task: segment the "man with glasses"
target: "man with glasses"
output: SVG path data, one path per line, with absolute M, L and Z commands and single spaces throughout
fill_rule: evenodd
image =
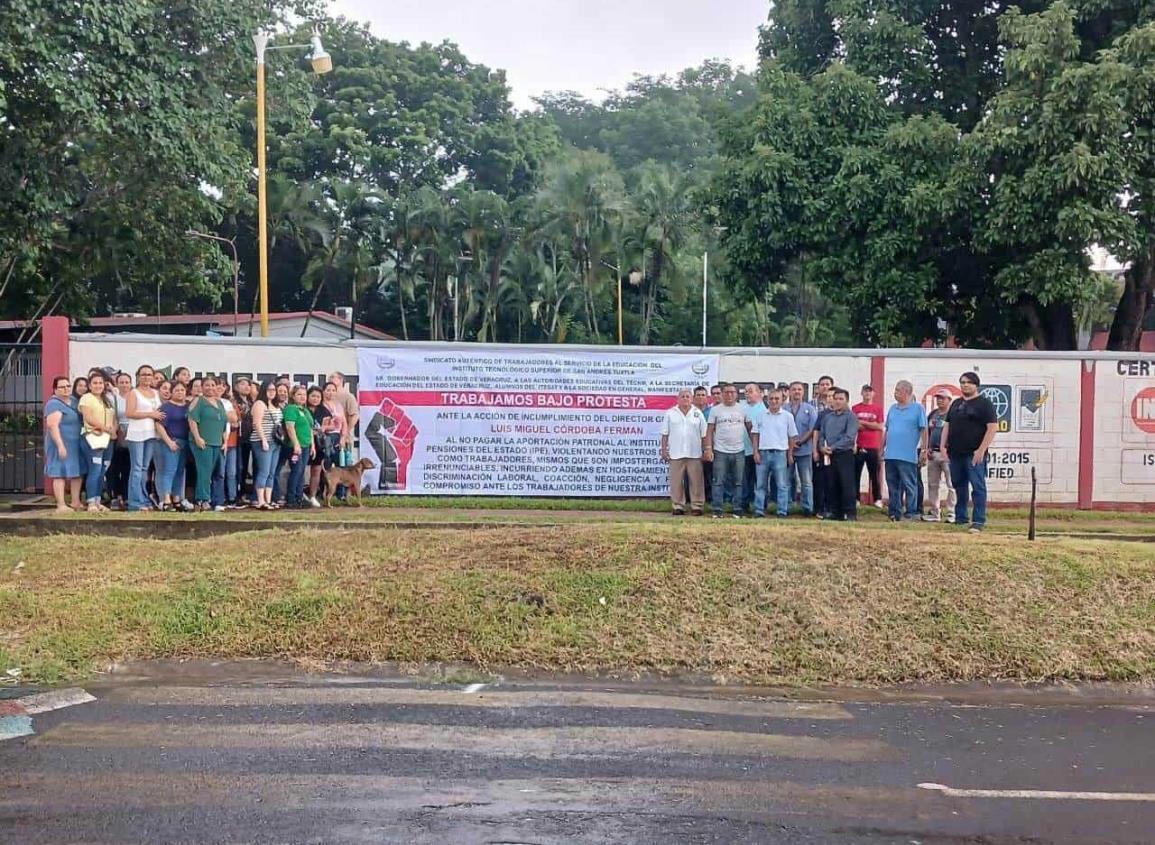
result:
M 974 505 L 969 530 L 975 534 L 981 533 L 986 524 L 987 496 L 986 478 L 987 474 L 988 451 L 997 431 L 997 414 L 991 401 L 979 394 L 980 378 L 975 372 L 965 372 L 960 378 L 959 385 L 963 396 L 953 402 L 947 414 L 941 442 L 943 451 L 948 454 L 952 482 L 956 493 L 955 524 L 968 525 L 968 503 L 973 494 Z
M 889 494 L 889 519 L 895 522 L 918 519 L 920 515 L 920 504 L 917 493 L 920 464 L 924 459 L 927 441 L 927 422 L 925 410 L 921 404 L 913 400 L 913 387 L 910 381 L 901 380 L 896 383 L 894 391 L 895 404 L 887 412 L 882 440 L 886 477 Z
M 778 518 L 784 518 L 788 515 L 789 498 L 788 469 L 793 463 L 792 451 L 799 434 L 793 416 L 782 407 L 782 393 L 773 388 L 768 394 L 769 409 L 753 425 L 751 435 L 757 478 L 754 506 L 754 516 L 760 518 L 765 516 L 768 490 L 774 490 Z

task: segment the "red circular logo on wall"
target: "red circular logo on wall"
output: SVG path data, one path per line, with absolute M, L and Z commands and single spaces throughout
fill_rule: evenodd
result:
M 933 385 L 925 392 L 922 398 L 922 403 L 928 412 L 935 409 L 934 397 L 939 391 L 944 390 L 950 393 L 953 399 L 962 397 L 962 392 L 956 385 L 947 383 Z
M 1131 407 L 1131 416 L 1134 423 L 1139 429 L 1147 433 L 1155 434 L 1155 387 L 1148 387 L 1139 391 L 1132 400 Z

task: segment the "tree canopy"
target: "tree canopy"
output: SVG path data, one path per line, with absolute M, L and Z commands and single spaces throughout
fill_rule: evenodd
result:
M 732 119 L 722 132 L 723 162 L 713 188 L 720 222 L 727 227 L 726 246 L 739 276 L 756 291 L 801 266 L 831 298 L 849 308 L 855 333 L 865 343 L 914 344 L 951 335 L 967 345 L 1003 346 L 1031 340 L 1040 348 L 1075 348 L 1082 324 L 1103 292 L 1090 267 L 1089 249 L 1098 244 L 1130 263 L 1110 334 L 1113 348 L 1136 348 L 1151 306 L 1154 229 L 1150 209 L 1152 161 L 1150 99 L 1155 40 L 1150 2 L 979 3 L 968 0 L 946 3 L 792 0 L 775 5 L 762 34 L 758 100 L 745 119 Z

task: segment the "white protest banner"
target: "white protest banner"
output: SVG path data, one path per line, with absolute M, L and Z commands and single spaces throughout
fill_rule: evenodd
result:
M 675 404 L 677 389 L 715 383 L 719 364 L 718 355 L 564 351 L 459 350 L 372 348 L 359 349 L 362 452 L 378 465 L 364 480 L 375 493 L 516 496 L 661 496 L 667 492 L 666 469 L 659 456 L 659 431 L 664 412 Z

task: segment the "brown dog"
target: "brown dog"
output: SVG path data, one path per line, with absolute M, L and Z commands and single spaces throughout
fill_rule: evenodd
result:
M 333 499 L 338 485 L 344 485 L 356 494 L 358 507 L 363 505 L 361 498 L 362 488 L 362 478 L 365 471 L 373 469 L 375 465 L 368 458 L 363 458 L 350 467 L 339 467 L 335 466 L 328 468 L 323 472 L 326 483 L 326 495 L 325 506 L 331 508 Z

